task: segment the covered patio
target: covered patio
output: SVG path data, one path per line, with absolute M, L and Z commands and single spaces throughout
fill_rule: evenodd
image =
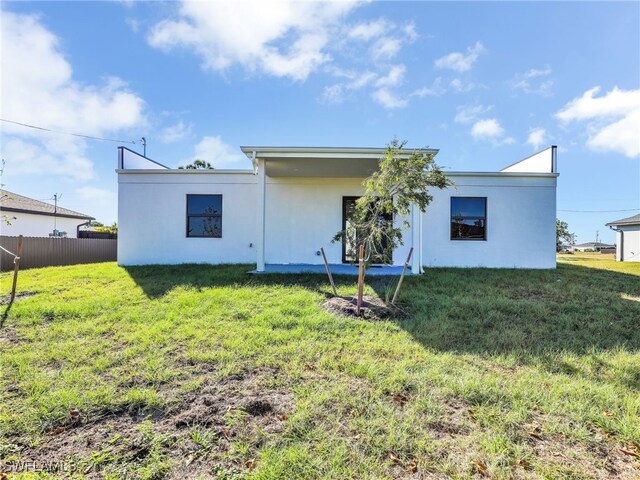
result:
M 379 161 L 387 151 L 383 148 L 275 147 L 241 146 L 244 154 L 252 161 L 257 179 L 257 193 L 256 214 L 257 218 L 256 269 L 253 273 L 325 273 L 325 268 L 319 253 L 320 247 L 324 248 L 333 274 L 357 275 L 358 269 L 346 260 L 343 246 L 330 241 L 337 231 L 344 228 L 345 214 L 343 200 L 362 195 L 362 181 L 373 173 L 378 167 Z M 410 247 L 415 248 L 408 274 L 421 272 L 422 214 L 416 206 L 406 218 L 393 220 L 399 222 L 406 219 L 410 225 L 404 236 L 404 246 L 393 252 L 392 265 L 373 266 L 367 271 L 367 275 L 399 275 Z M 434 154 L 437 150 L 424 150 Z

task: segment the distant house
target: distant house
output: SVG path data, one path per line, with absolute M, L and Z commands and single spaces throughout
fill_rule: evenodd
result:
M 611 249 L 615 249 L 616 246 L 611 244 L 607 244 L 599 242 L 589 242 L 585 243 L 574 245 L 570 248 L 575 251 L 590 252 L 588 251 L 599 252 L 602 250 Z
M 2 217 L 0 224 L 0 234 L 6 236 L 16 236 L 20 235 L 32 237 L 40 237 L 59 236 L 71 238 L 77 238 L 78 227 L 94 219 L 88 215 L 77 212 L 4 190 L 0 190 L 0 213 Z
M 631 261 L 640 262 L 640 214 L 632 216 L 605 224 L 613 230 L 617 232 L 617 238 L 616 261 Z

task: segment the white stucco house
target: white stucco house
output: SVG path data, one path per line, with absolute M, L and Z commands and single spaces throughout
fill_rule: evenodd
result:
M 0 221 L 0 235 L 7 236 L 48 237 L 57 232 L 57 236 L 64 236 L 68 238 L 77 238 L 78 227 L 86 224 L 95 218 L 88 215 L 77 212 L 4 190 L 0 190 L 0 213 L 5 221 Z
M 640 262 L 640 214 L 639 214 L 605 224 L 615 231 L 617 236 L 616 246 L 616 261 L 629 261 Z
M 247 158 L 247 170 L 187 170 L 169 169 L 124 147 L 119 147 L 118 170 L 118 264 L 125 265 L 200 263 L 216 264 L 229 263 L 256 264 L 256 272 L 321 270 L 323 263 L 319 250 L 323 247 L 329 262 L 341 272 L 348 272 L 350 261 L 343 245 L 330 242 L 348 221 L 353 201 L 363 193 L 362 181 L 376 169 L 385 150 L 379 148 L 240 147 Z M 411 226 L 403 235 L 404 245 L 390 253 L 391 264 L 385 271 L 404 264 L 410 247 L 415 248 L 411 263 L 412 273 L 420 273 L 424 267 L 556 268 L 555 235 L 557 170 L 556 147 L 551 147 L 497 172 L 446 172 L 456 187 L 432 191 L 433 201 L 424 214 L 415 208 L 407 219 Z M 398 218 L 393 221 L 400 225 L 404 219 Z

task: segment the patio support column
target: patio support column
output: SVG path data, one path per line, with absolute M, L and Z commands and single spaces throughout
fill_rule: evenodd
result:
M 265 160 L 258 157 L 257 162 L 257 227 L 258 239 L 256 244 L 257 248 L 257 254 L 256 261 L 257 265 L 256 269 L 259 273 L 265 271 L 265 217 L 266 183 Z
M 412 245 L 414 249 L 411 261 L 411 266 L 412 274 L 422 274 L 422 267 L 421 263 L 422 259 L 422 242 L 421 213 L 419 208 L 415 204 L 411 204 L 411 225 Z

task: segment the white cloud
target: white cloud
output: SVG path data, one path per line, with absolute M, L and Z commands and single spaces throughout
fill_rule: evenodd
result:
M 470 91 L 474 89 L 476 85 L 470 81 L 465 81 L 458 78 L 454 78 L 449 85 L 452 90 L 457 93 L 465 93 Z
M 220 136 L 205 136 L 195 147 L 193 157 L 180 163 L 187 164 L 197 159 L 206 161 L 212 164 L 217 169 L 241 168 L 245 169 L 250 167 L 250 161 L 242 153 L 239 148 L 230 146 L 223 141 Z
M 396 56 L 399 52 L 402 46 L 402 42 L 401 39 L 392 37 L 382 37 L 376 41 L 373 45 L 371 49 L 371 55 L 375 60 L 379 60 L 383 59 L 388 60 Z
M 616 122 L 607 125 L 593 132 L 587 142 L 587 146 L 593 150 L 606 152 L 608 151 L 619 152 L 631 158 L 640 156 L 640 109 L 637 109 Z
M 447 91 L 446 87 L 443 84 L 442 78 L 438 76 L 434 81 L 430 87 L 426 87 L 426 86 L 416 90 L 412 93 L 412 96 L 424 97 L 429 96 L 440 96 L 446 93 Z
M 160 134 L 160 140 L 164 143 L 174 143 L 182 140 L 186 138 L 191 134 L 193 126 L 191 124 L 187 124 L 180 120 L 175 124 L 167 127 L 162 130 Z
M 381 35 L 391 27 L 387 21 L 383 19 L 379 19 L 374 21 L 358 24 L 350 28 L 347 34 L 349 38 L 365 41 L 368 41 Z
M 238 63 L 249 71 L 257 71 L 276 76 L 287 77 L 297 80 L 304 80 L 312 72 L 331 59 L 326 50 L 331 38 L 339 28 L 344 17 L 356 6 L 356 2 L 308 2 L 282 1 L 276 2 L 249 1 L 245 2 L 181 2 L 176 18 L 164 20 L 155 25 L 148 37 L 149 45 L 166 51 L 181 47 L 194 50 L 202 59 L 204 68 L 220 72 Z
M 476 121 L 472 127 L 471 132 L 472 136 L 477 139 L 482 138 L 497 138 L 504 135 L 504 129 L 497 120 L 492 118 L 493 119 L 485 119 Z
M 405 107 L 408 103 L 407 99 L 402 98 L 396 93 L 391 90 L 391 88 L 399 86 L 403 83 L 406 67 L 401 64 L 396 65 L 392 65 L 387 75 L 378 78 L 375 83 L 376 90 L 372 94 L 372 98 L 379 104 L 388 109 L 393 109 Z
M 90 215 L 94 217 L 99 221 L 107 225 L 117 221 L 117 192 L 104 188 L 92 186 L 84 186 L 79 188 L 69 196 L 68 200 L 78 206 L 79 211 Z
M 127 90 L 125 83 L 116 77 L 110 78 L 101 86 L 82 84 L 73 79 L 71 66 L 60 50 L 58 38 L 44 27 L 37 16 L 3 11 L 2 42 L 2 78 L 1 93 L 3 118 L 56 130 L 102 137 L 145 125 L 146 120 L 143 114 L 144 101 L 138 96 Z M 5 123 L 2 129 L 4 155 L 13 172 L 21 173 L 64 176 L 78 180 L 85 180 L 94 177 L 93 165 L 86 155 L 86 141 L 80 138 L 25 128 Z
M 116 192 L 106 189 L 97 187 L 89 186 L 85 186 L 76 190 L 76 193 L 84 200 L 93 200 L 103 202 L 116 202 L 117 198 Z
M 560 111 L 555 114 L 556 118 L 565 124 L 572 122 L 586 122 L 588 135 L 587 147 L 597 151 L 621 153 L 631 158 L 640 156 L 640 89 L 632 90 L 622 90 L 616 87 L 602 96 L 595 96 L 600 90 L 599 86 L 586 91 L 581 97 L 574 99 L 565 105 Z
M 344 100 L 344 88 L 342 84 L 333 84 L 335 85 L 325 86 L 321 99 L 322 103 L 331 104 L 341 104 Z
M 387 75 L 378 79 L 374 84 L 378 87 L 388 87 L 397 86 L 401 84 L 404 78 L 404 75 L 406 71 L 406 67 L 401 64 L 396 65 L 392 65 Z
M 505 135 L 505 130 L 495 118 L 491 118 L 489 119 L 484 119 L 476 121 L 473 125 L 470 132 L 475 140 L 486 140 L 491 141 L 494 145 L 509 144 L 514 143 L 514 139 Z
M 456 52 L 451 53 L 440 58 L 435 61 L 435 67 L 442 69 L 451 69 L 460 72 L 469 71 L 473 65 L 481 54 L 486 53 L 486 50 L 481 42 L 477 41 L 475 45 L 467 48 L 467 54 Z
M 359 89 L 364 87 L 371 83 L 375 79 L 377 75 L 375 73 L 367 71 L 359 74 L 355 75 L 352 79 L 347 85 L 348 88 L 355 89 Z
M 375 101 L 384 107 L 388 109 L 394 109 L 406 107 L 408 103 L 406 99 L 401 98 L 386 88 L 380 88 L 373 92 L 372 96 Z
M 494 106 L 485 106 L 478 104 L 473 105 L 465 105 L 457 107 L 458 112 L 454 118 L 454 122 L 463 124 L 467 124 L 472 122 L 477 119 L 482 115 L 490 111 Z
M 407 39 L 407 41 L 412 42 L 416 40 L 419 36 L 416 30 L 415 23 L 411 22 L 409 22 L 403 27 L 403 31 Z
M 426 86 L 413 91 L 412 96 L 424 97 L 429 96 L 440 96 L 449 92 L 456 93 L 466 93 L 476 88 L 476 84 L 472 82 L 463 80 L 456 78 L 453 79 L 446 85 L 442 77 L 437 77 L 434 81 L 431 86 Z
M 540 69 L 531 69 L 521 74 L 517 74 L 509 83 L 510 87 L 514 90 L 520 90 L 525 93 L 530 94 L 535 94 L 543 96 L 549 96 L 553 95 L 554 80 L 542 78 L 547 77 L 553 72 L 549 65 L 544 65 L 544 67 Z
M 536 151 L 543 145 L 547 142 L 547 134 L 544 128 L 538 127 L 540 128 L 535 128 L 530 130 L 527 140 L 527 143 L 532 146 Z
M 127 17 L 126 19 L 125 17 L 125 22 L 129 28 L 130 28 L 133 33 L 137 33 L 140 29 L 141 22 L 137 19 L 131 17 Z

